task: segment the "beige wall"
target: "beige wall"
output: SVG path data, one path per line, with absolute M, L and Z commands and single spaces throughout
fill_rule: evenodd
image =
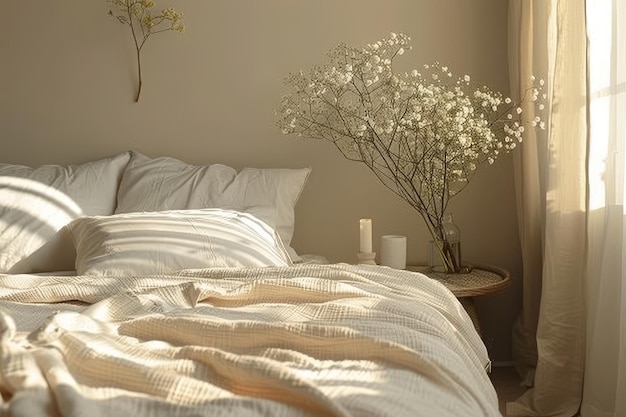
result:
M 496 89 L 508 90 L 506 38 L 506 0 L 197 0 L 157 2 L 157 6 L 174 6 L 185 13 L 186 34 L 168 33 L 149 39 L 143 54 L 144 87 L 140 104 L 133 103 L 135 84 L 133 49 L 129 29 L 108 15 L 105 0 L 3 1 L 3 22 L 0 28 L 0 113 L 1 161 L 9 164 L 78 163 L 133 148 L 152 156 L 170 155 L 195 164 L 225 163 L 236 167 L 313 167 L 313 172 L 298 205 L 294 245 L 299 252 L 322 254 L 334 261 L 355 262 L 358 245 L 358 218 L 371 217 L 374 223 L 375 250 L 382 234 L 408 235 L 409 262 L 426 262 L 428 235 L 417 214 L 385 188 L 362 165 L 344 160 L 328 143 L 303 141 L 282 136 L 274 126 L 273 108 L 281 96 L 283 76 L 321 61 L 329 48 L 342 41 L 359 45 L 374 41 L 394 30 L 413 37 L 413 50 L 402 57 L 407 70 L 437 60 Z M 465 260 L 495 264 L 510 270 L 515 280 L 519 277 L 520 261 L 510 157 L 481 169 L 469 187 L 452 202 L 454 215 L 462 230 Z M 520 284 L 515 285 L 499 295 L 482 298 L 478 304 L 486 339 L 494 360 L 509 360 L 510 327 L 519 306 Z

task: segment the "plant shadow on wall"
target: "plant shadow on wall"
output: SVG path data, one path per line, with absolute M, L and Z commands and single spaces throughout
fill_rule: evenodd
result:
M 142 78 L 141 53 L 146 42 L 152 35 L 168 31 L 173 31 L 184 32 L 185 28 L 182 18 L 183 14 L 177 11 L 173 8 L 166 8 L 156 15 L 151 12 L 155 2 L 147 0 L 106 0 L 112 7 L 109 11 L 109 15 L 116 17 L 120 23 L 128 25 L 131 31 L 136 51 L 136 57 L 138 81 L 137 93 L 135 98 L 135 102 L 139 102 L 142 86 Z
M 456 77 L 447 66 L 436 63 L 423 66 L 423 70 L 397 74 L 393 70 L 393 61 L 410 49 L 410 37 L 392 32 L 388 37 L 360 48 L 340 44 L 328 53 L 329 63 L 289 75 L 284 82 L 291 90 L 282 100 L 276 111 L 279 118 L 277 124 L 284 134 L 331 141 L 346 159 L 364 163 L 383 184 L 404 200 L 420 214 L 428 228 L 445 272 L 458 273 L 467 270 L 459 259 L 460 251 L 456 251 L 447 238 L 445 222 L 449 201 L 466 187 L 480 164 L 493 162 L 501 155 L 514 149 L 523 138 L 525 127 L 544 129 L 544 122 L 537 114 L 547 96 L 541 92 L 544 82 L 531 77 L 528 87 L 518 102 L 484 86 L 475 86 L 468 75 Z

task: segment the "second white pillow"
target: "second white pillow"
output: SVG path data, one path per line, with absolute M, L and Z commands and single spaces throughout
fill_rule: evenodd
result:
M 293 261 L 300 259 L 291 246 L 295 225 L 295 206 L 302 192 L 311 168 L 290 169 L 282 168 L 271 169 L 245 168 L 238 172 L 233 168 L 219 164 L 200 166 L 192 165 L 171 157 L 151 158 L 133 150 L 130 161 L 125 170 L 119 187 L 117 213 L 189 209 L 270 206 L 275 209 L 274 225 Z
M 72 221 L 68 226 L 76 246 L 76 270 L 79 275 L 126 276 L 166 275 L 184 269 L 223 267 L 247 267 L 290 266 L 291 262 L 280 239 L 271 227 L 252 214 L 220 209 L 203 209 L 121 214 L 110 216 L 83 217 Z

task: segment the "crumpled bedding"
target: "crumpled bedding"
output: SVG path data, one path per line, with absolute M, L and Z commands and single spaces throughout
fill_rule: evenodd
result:
M 500 416 L 496 394 L 485 369 L 490 364 L 486 350 L 462 306 L 443 285 L 417 273 L 376 266 L 339 264 L 327 265 L 305 264 L 287 267 L 187 270 L 171 276 L 129 277 L 0 275 L 0 415 L 33 416 L 406 416 Z

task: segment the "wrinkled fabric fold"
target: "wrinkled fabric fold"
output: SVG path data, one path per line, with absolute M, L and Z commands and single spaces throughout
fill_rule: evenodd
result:
M 40 415 L 108 414 L 111 409 L 126 415 L 319 415 L 342 416 L 369 415 L 417 416 L 500 415 L 495 392 L 484 369 L 490 358 L 469 317 L 446 287 L 421 274 L 384 268 L 338 264 L 264 268 L 189 270 L 171 276 L 107 278 L 22 276 L 26 280 L 18 284 L 12 276 L 0 276 L 0 303 L 5 321 L 15 321 L 14 330 L 3 337 L 0 363 L 4 410 L 18 410 L 22 416 L 38 405 Z M 53 312 L 45 304 L 47 296 L 56 303 Z M 31 397 L 41 399 L 30 404 L 22 401 Z M 32 382 L 20 377 L 32 374 Z

